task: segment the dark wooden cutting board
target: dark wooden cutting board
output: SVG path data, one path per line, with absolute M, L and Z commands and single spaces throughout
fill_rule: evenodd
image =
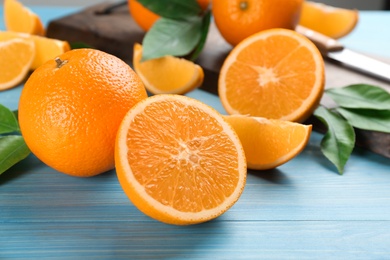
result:
M 132 65 L 133 45 L 136 42 L 142 43 L 144 33 L 135 23 L 131 17 L 128 10 L 127 5 L 123 5 L 115 6 L 111 3 L 103 3 L 92 6 L 82 11 L 50 22 L 47 31 L 48 37 L 66 40 L 72 43 L 76 42 L 80 42 L 88 44 L 96 48 L 112 54 L 122 59 L 128 64 Z M 232 47 L 224 41 L 217 30 L 214 24 L 211 24 L 210 31 L 204 49 L 196 62 L 203 67 L 205 74 L 205 80 L 200 88 L 217 95 L 217 83 L 219 71 L 226 56 Z M 346 86 L 351 84 L 362 83 L 375 85 L 383 88 L 390 92 L 390 84 L 350 70 L 325 60 L 326 72 L 326 87 L 329 88 Z M 357 144 L 362 147 L 384 156 L 390 158 L 390 134 L 356 129 L 357 138 Z M 306 123 L 311 123 L 317 131 L 324 131 L 323 125 L 312 116 Z M 320 103 L 327 106 L 332 106 L 331 100 L 324 97 Z M 383 61 L 390 62 L 390 59 L 382 59 Z

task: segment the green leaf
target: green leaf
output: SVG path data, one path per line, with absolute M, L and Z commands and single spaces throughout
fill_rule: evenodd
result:
M 208 35 L 209 27 L 211 19 L 211 11 L 207 11 L 202 20 L 201 36 L 200 40 L 190 58 L 190 60 L 194 61 L 196 60 L 203 49 Z
M 0 174 L 1 174 L 14 165 L 20 161 L 26 158 L 30 153 L 30 151 L 24 141 L 23 137 L 19 135 L 10 135 L 6 136 L 0 137 Z
M 362 84 L 357 84 L 341 88 L 334 88 L 328 89 L 324 92 L 328 95 L 341 107 L 348 108 L 362 108 L 380 110 L 390 110 L 390 93 L 379 87 L 370 85 Z
M 339 115 L 322 106 L 319 106 L 314 113 L 315 116 L 325 124 L 328 128 L 328 130 L 323 138 L 321 142 L 321 150 L 324 155 L 337 167 L 339 173 L 342 174 L 344 169 L 344 167 L 350 156 L 353 150 L 355 143 L 355 133 L 353 127 L 345 120 Z
M 73 51 L 73 49 L 78 49 L 87 48 L 94 49 L 94 47 L 92 47 L 92 46 L 82 42 L 72 42 L 70 43 L 70 47 Z
M 390 133 L 390 110 L 377 110 L 361 109 L 357 109 L 337 108 L 337 111 L 353 126 L 360 129 Z
M 191 17 L 199 15 L 203 11 L 199 5 L 196 0 L 136 0 L 141 4 L 152 12 L 157 14 L 162 17 L 177 20 L 186 20 Z
M 158 58 L 166 55 L 179 56 L 183 56 L 189 54 L 199 42 L 201 37 L 201 33 L 202 21 L 201 17 L 197 17 L 189 21 L 180 21 L 164 18 L 160 18 L 146 34 L 143 40 L 143 54 L 141 62 L 150 59 Z
M 0 104 L 0 134 L 15 132 L 19 132 L 20 131 L 17 119 L 14 113 L 6 107 Z

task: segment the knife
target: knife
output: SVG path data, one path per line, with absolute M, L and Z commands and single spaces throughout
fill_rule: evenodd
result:
M 390 64 L 371 58 L 367 56 L 351 50 L 346 48 L 341 43 L 334 39 L 320 33 L 307 28 L 300 25 L 296 26 L 296 31 L 310 39 L 317 47 L 320 51 L 324 57 L 337 62 L 344 66 L 349 68 L 386 81 L 390 83 Z

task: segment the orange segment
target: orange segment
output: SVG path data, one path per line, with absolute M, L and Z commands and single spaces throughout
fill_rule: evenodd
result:
M 136 43 L 134 46 L 133 65 L 135 70 L 143 82 L 148 91 L 154 94 L 184 94 L 198 87 L 203 83 L 204 75 L 203 69 L 198 65 L 188 60 L 171 56 L 167 56 L 142 62 L 141 63 L 142 53 L 142 45 Z
M 359 17 L 358 11 L 356 10 L 347 9 L 334 7 L 320 3 L 310 2 L 312 1 L 306 1 L 303 6 L 300 21 L 301 25 L 326 35 L 333 38 L 340 38 L 350 33 L 355 27 L 358 21 Z
M 229 114 L 238 114 L 300 122 L 306 119 L 316 108 L 322 96 L 324 88 L 324 63 L 320 53 L 313 43 L 303 36 L 292 30 L 282 29 L 270 29 L 250 36 L 234 48 L 225 60 L 221 69 L 218 85 L 218 90 L 223 106 Z
M 231 115 L 224 118 L 232 125 L 239 137 L 244 149 L 246 156 L 248 168 L 259 170 L 265 170 L 277 167 L 289 161 L 297 156 L 306 146 L 309 140 L 312 128 L 312 126 L 287 121 L 267 119 L 258 117 L 252 117 L 236 115 Z
M 37 68 L 47 61 L 52 59 L 64 53 L 65 52 L 70 50 L 70 46 L 68 42 L 55 39 L 52 39 L 40 36 L 32 35 L 24 33 L 8 32 L 0 31 L 0 41 L 2 41 L 17 38 L 27 39 L 31 39 L 35 44 L 35 52 L 34 59 L 31 65 L 31 69 L 35 69 Z
M 140 102 L 129 111 L 122 122 L 117 135 L 115 154 L 115 163 L 118 176 L 121 186 L 134 205 L 147 215 L 157 220 L 170 224 L 185 225 L 198 223 L 210 220 L 219 216 L 229 209 L 239 198 L 244 188 L 246 177 L 246 165 L 244 151 L 236 134 L 232 128 L 217 111 L 199 101 L 180 95 L 155 95 Z
M 5 25 L 8 31 L 21 32 L 38 35 L 44 35 L 45 33 L 44 27 L 38 15 L 34 13 L 28 8 L 21 3 L 16 0 L 4 0 L 4 11 Z
M 33 60 L 34 54 L 34 44 L 32 41 L 20 39 L 11 39 L 13 40 L 4 41 L 0 42 L 0 72 L 0 90 L 4 90 L 15 86 L 19 84 L 26 76 Z

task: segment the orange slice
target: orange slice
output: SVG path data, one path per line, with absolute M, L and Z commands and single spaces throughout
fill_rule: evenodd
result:
M 118 178 L 123 189 L 134 205 L 147 215 L 160 221 L 171 224 L 184 225 L 199 223 L 210 220 L 219 216 L 228 210 L 239 198 L 245 186 L 246 174 L 246 163 L 243 148 L 235 132 L 217 111 L 199 101 L 185 96 L 161 94 L 153 96 L 141 101 L 129 111 L 122 122 L 117 135 L 115 151 L 115 162 Z
M 259 170 L 265 170 L 275 168 L 289 161 L 297 156 L 306 146 L 309 140 L 312 128 L 312 126 L 287 121 L 267 119 L 258 117 L 252 117 L 236 115 L 229 116 L 225 116 L 226 121 L 232 125 L 241 140 L 246 156 L 248 168 Z
M 44 27 L 38 15 L 34 13 L 28 8 L 21 3 L 16 0 L 4 0 L 4 12 L 5 24 L 6 28 L 10 31 L 21 32 L 38 35 L 44 35 L 45 33 Z
M 340 38 L 350 33 L 355 27 L 359 19 L 359 15 L 357 10 L 347 9 L 334 7 L 320 3 L 310 2 L 312 1 L 306 1 L 303 6 L 299 23 L 303 26 L 319 32 L 333 38 Z
M 223 63 L 220 73 L 218 84 L 218 90 L 221 101 L 228 114 L 237 114 L 301 122 L 310 116 L 319 103 L 324 89 L 324 64 L 322 56 L 314 44 L 305 37 L 292 30 L 278 28 L 263 31 L 255 34 L 245 39 L 233 49 Z
M 64 53 L 65 52 L 70 50 L 70 46 L 68 42 L 60 40 L 27 34 L 26 33 L 8 32 L 0 31 L 0 41 L 2 41 L 17 38 L 27 39 L 31 39 L 35 44 L 35 50 L 36 50 L 33 62 L 30 69 L 35 69 L 37 68 L 47 61 L 52 59 Z
M 12 39 L 12 40 L 0 42 L 0 83 L 0 90 L 4 90 L 15 86 L 19 84 L 26 76 L 28 72 L 34 57 L 34 44 L 32 41 L 20 39 Z
M 134 68 L 138 75 L 142 80 L 147 90 L 154 94 L 184 94 L 198 87 L 203 83 L 204 75 L 203 69 L 198 65 L 188 60 L 171 56 L 167 56 L 142 62 L 141 63 L 142 53 L 142 45 L 135 43 L 134 47 L 133 64 Z

